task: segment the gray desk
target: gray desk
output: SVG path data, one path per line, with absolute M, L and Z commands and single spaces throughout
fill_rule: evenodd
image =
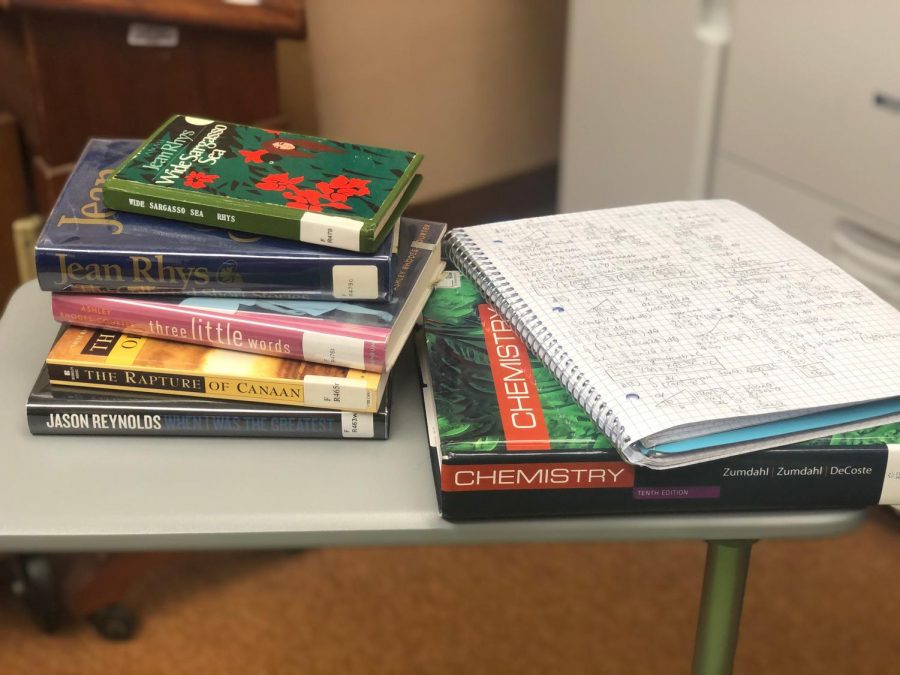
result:
M 405 353 L 397 369 L 391 439 L 387 441 L 303 441 L 280 439 L 183 439 L 136 437 L 34 437 L 27 431 L 24 402 L 58 327 L 51 317 L 48 295 L 31 282 L 16 291 L 0 322 L 0 362 L 3 376 L 0 403 L 0 535 L 0 551 L 27 552 L 293 547 L 649 539 L 701 539 L 710 541 L 695 659 L 695 672 L 725 672 L 733 659 L 750 546 L 755 539 L 831 536 L 852 530 L 862 521 L 863 513 L 841 511 L 755 514 L 751 513 L 526 520 L 455 524 L 442 520 L 437 509 L 419 390 L 411 353 Z

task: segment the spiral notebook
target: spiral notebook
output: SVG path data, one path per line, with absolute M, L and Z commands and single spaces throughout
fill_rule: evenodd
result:
M 629 462 L 657 468 L 669 468 L 900 420 L 900 313 L 846 273 L 751 210 L 728 200 L 662 203 L 519 220 L 455 229 L 447 236 L 448 257 L 466 274 L 573 396 Z

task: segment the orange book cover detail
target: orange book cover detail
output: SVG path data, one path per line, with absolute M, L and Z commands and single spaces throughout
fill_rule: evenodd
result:
M 52 383 L 96 388 L 153 391 L 171 394 L 370 412 L 378 408 L 381 391 L 381 375 L 352 369 L 131 335 L 100 329 L 68 327 L 57 340 L 46 359 Z

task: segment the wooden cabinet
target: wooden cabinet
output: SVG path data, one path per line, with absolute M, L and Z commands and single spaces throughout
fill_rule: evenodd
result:
M 303 15 L 300 0 L 267 0 L 256 5 L 208 0 L 190 2 L 85 0 L 70 3 L 59 0 L 0 0 L 0 59 L 4 69 L 0 82 L 0 109 L 8 109 L 21 121 L 38 210 L 47 213 L 86 140 L 92 136 L 145 137 L 167 117 L 179 111 L 201 116 L 277 126 L 281 124 L 277 94 L 276 37 L 303 35 Z
M 12 226 L 13 222 L 29 213 L 31 208 L 27 197 L 26 182 L 19 130 L 15 119 L 8 113 L 0 111 L 0 174 L 0 308 L 4 307 L 8 297 L 19 281 L 15 247 L 12 234 Z

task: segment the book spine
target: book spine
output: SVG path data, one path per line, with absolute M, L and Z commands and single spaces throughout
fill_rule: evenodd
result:
M 239 231 L 316 244 L 349 251 L 372 253 L 381 242 L 374 239 L 372 222 L 345 217 L 298 211 L 296 215 L 280 215 L 267 209 L 238 208 L 239 200 L 230 200 L 204 195 L 191 195 L 180 191 L 142 186 L 136 183 L 110 178 L 103 185 L 103 199 L 107 207 L 112 209 Z
M 176 304 L 135 302 L 99 295 L 53 295 L 51 304 L 54 318 L 61 322 L 214 347 L 377 372 L 384 371 L 387 333 L 370 331 L 370 337 L 340 333 L 337 325 L 334 332 L 328 334 L 326 322 L 312 319 L 309 330 L 303 330 L 301 318 L 260 313 L 234 312 L 225 316 L 195 307 L 187 307 Z
M 712 512 L 731 510 L 761 510 L 837 508 L 862 508 L 876 504 L 900 504 L 900 445 L 839 448 L 796 448 L 761 452 L 665 471 L 638 467 L 619 461 L 547 461 L 441 464 L 439 483 L 442 513 L 447 519 L 573 515 Z
M 30 432 L 35 435 L 176 436 L 219 437 L 257 437 L 323 439 L 370 439 L 383 440 L 388 437 L 388 412 L 367 413 L 328 411 L 304 411 L 304 415 L 286 415 L 270 411 L 250 412 L 246 410 L 223 412 L 207 412 L 200 409 L 188 410 L 161 409 L 157 407 L 131 405 L 127 411 L 113 409 L 107 406 L 69 406 L 62 403 L 52 406 L 27 406 L 27 419 Z
M 140 185 L 111 178 L 104 183 L 103 190 L 104 203 L 109 209 L 118 210 L 216 227 L 300 241 L 300 213 L 294 218 L 237 209 L 221 202 L 213 206 L 207 203 L 200 203 L 181 198 L 149 194 Z
M 34 252 L 39 285 L 44 290 L 54 292 L 132 294 L 171 294 L 203 296 L 258 297 L 311 300 L 358 299 L 388 302 L 391 292 L 389 259 L 365 259 L 363 264 L 348 266 L 344 260 L 297 260 L 282 256 L 234 255 L 187 255 L 172 253 L 137 254 L 111 251 L 48 250 L 38 247 Z
M 301 380 L 283 380 L 246 377 L 223 377 L 205 374 L 182 373 L 129 368 L 124 366 L 104 367 L 61 362 L 47 362 L 50 383 L 110 390 L 139 391 L 228 400 L 247 401 L 361 412 L 375 412 L 377 392 L 364 384 L 344 378 L 315 376 L 308 376 Z

